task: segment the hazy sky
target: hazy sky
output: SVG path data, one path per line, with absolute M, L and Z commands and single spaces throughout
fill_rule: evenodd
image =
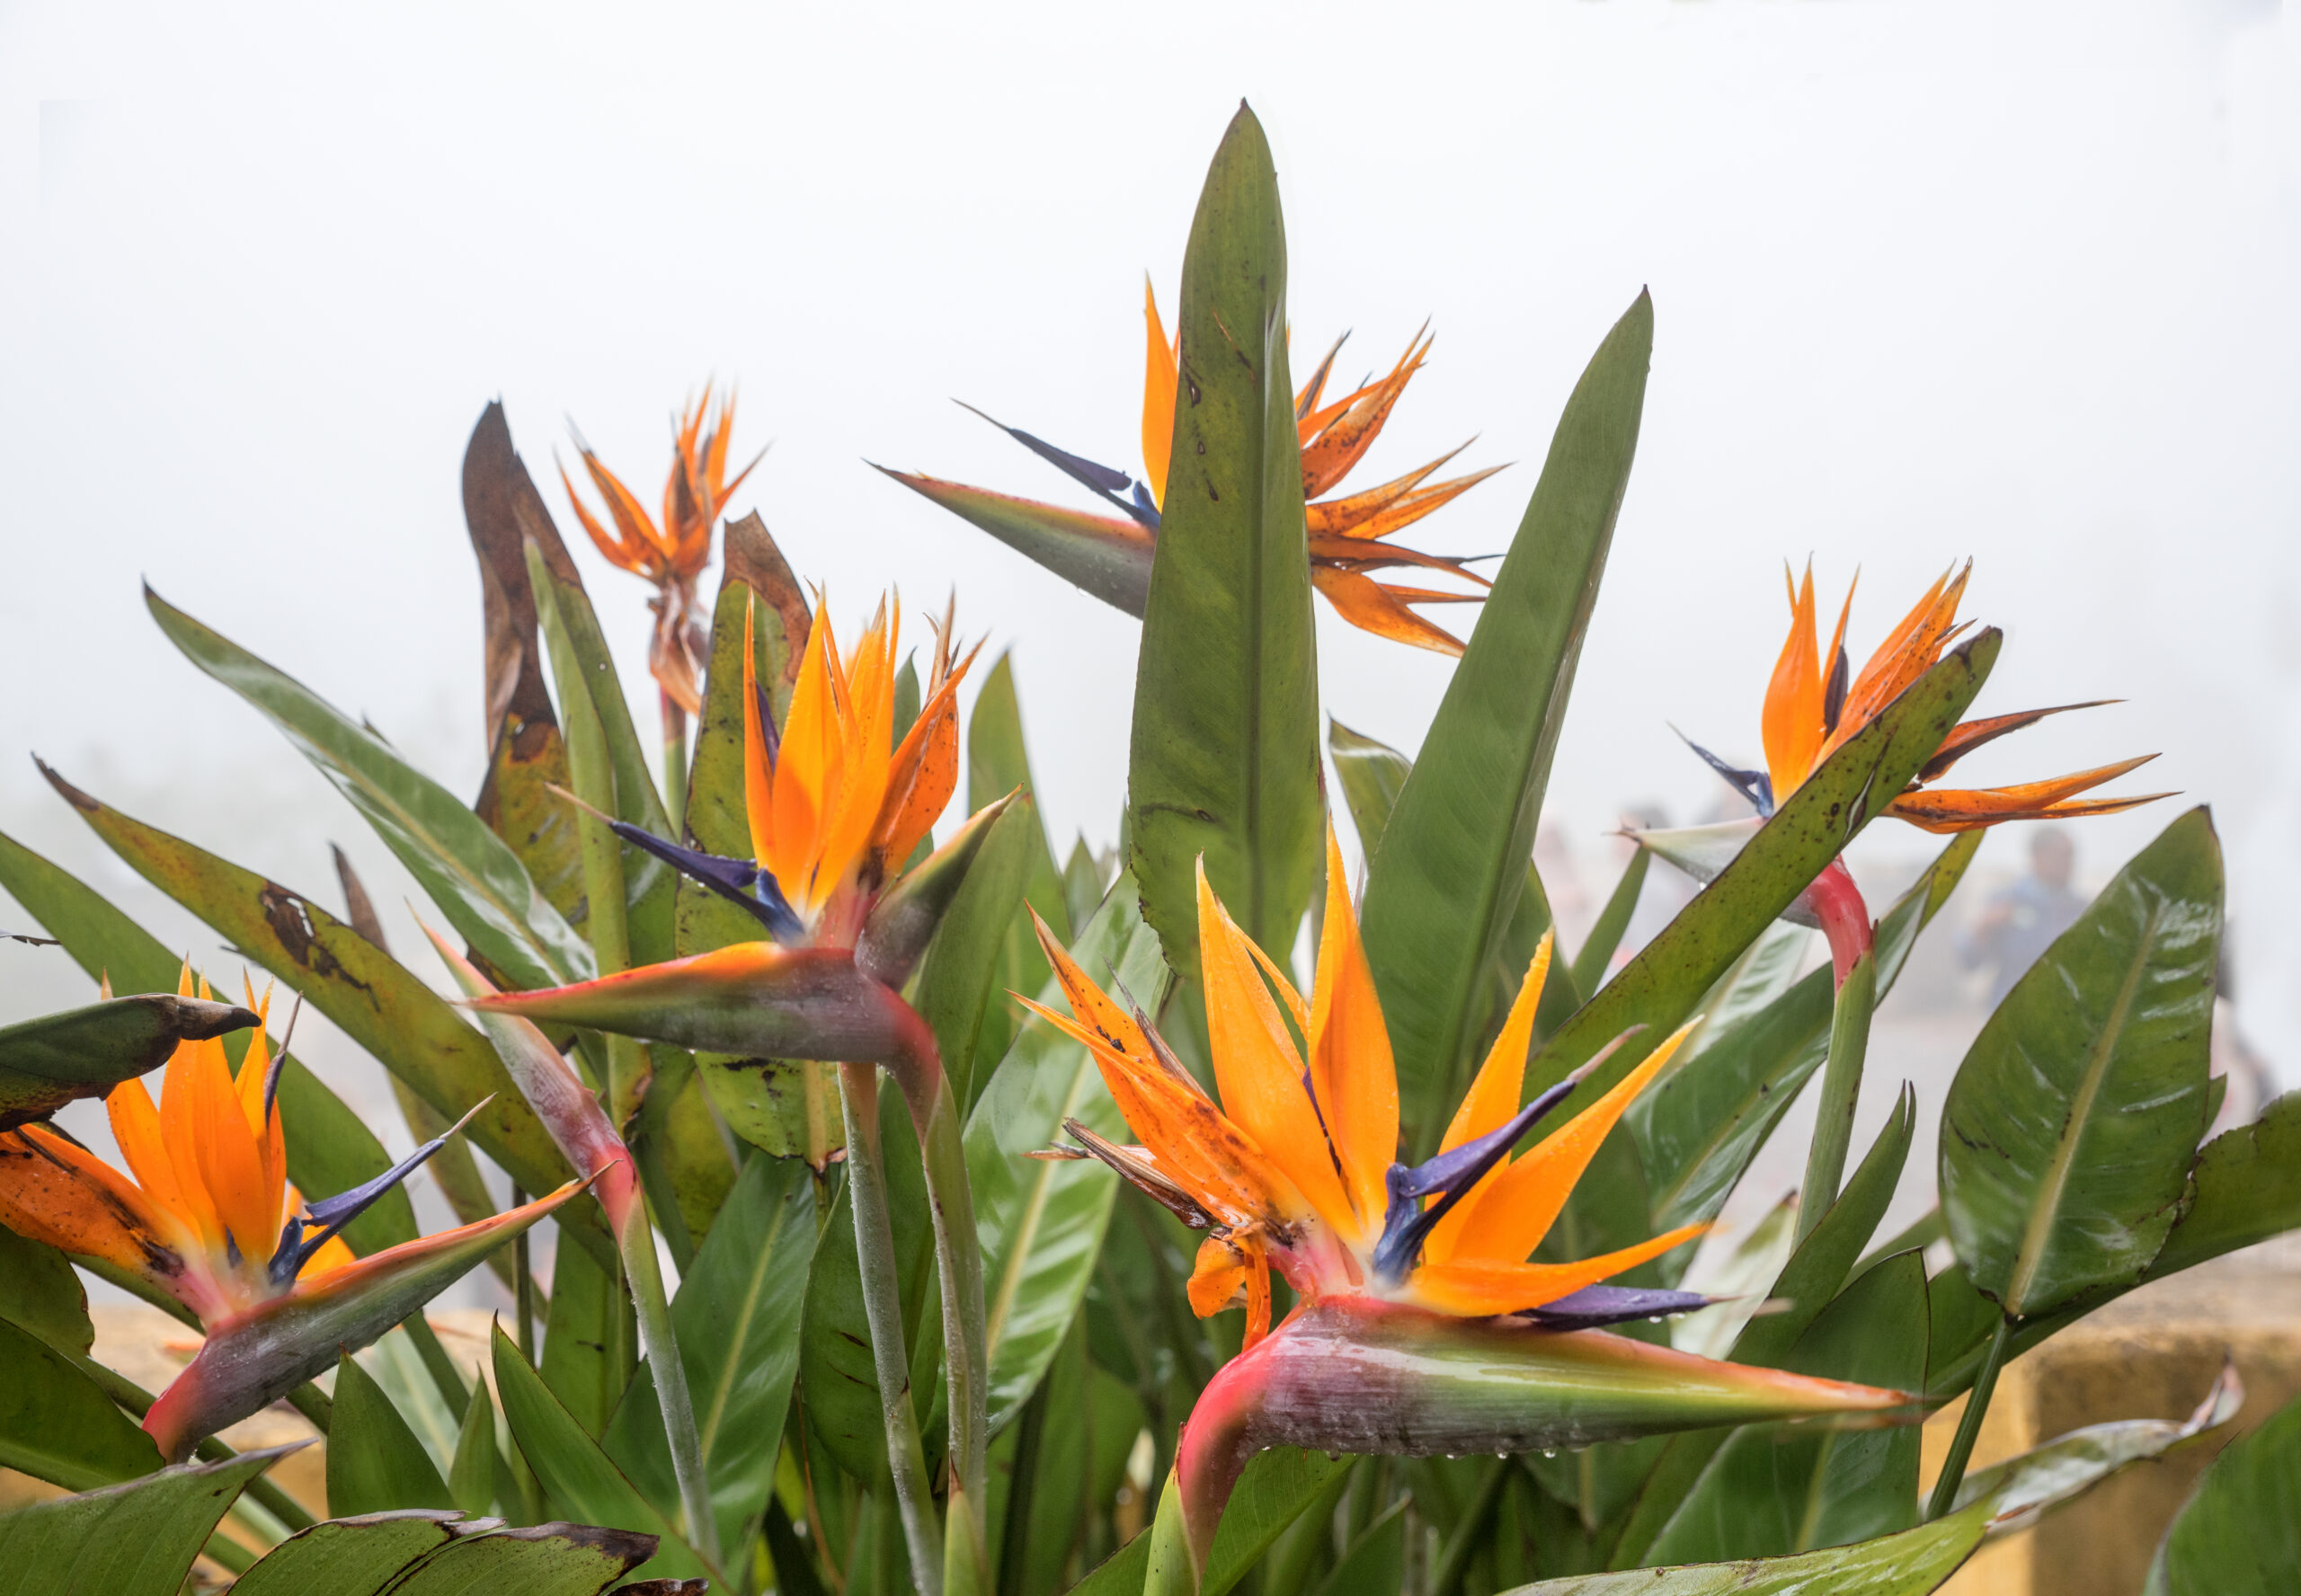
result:
M 919 613 L 957 586 L 963 626 L 1013 647 L 1050 825 L 1107 843 L 1119 810 L 1137 626 L 868 470 L 865 459 L 1060 499 L 1063 480 L 948 402 L 956 395 L 1081 453 L 1134 466 L 1144 270 L 1171 306 L 1192 203 L 1226 119 L 1248 96 L 1276 149 L 1290 236 L 1292 324 L 1310 346 L 1353 328 L 1348 371 L 1388 364 L 1426 316 L 1438 343 L 1360 479 L 1371 483 L 1477 433 L 1462 464 L 1523 463 L 1429 521 L 1425 545 L 1469 554 L 1506 545 L 1569 386 L 1614 316 L 1650 285 L 1658 326 L 1644 431 L 1551 795 L 1565 834 L 1594 853 L 1621 804 L 1651 801 L 1684 819 L 1714 790 L 1667 724 L 1746 756 L 1782 622 L 1781 562 L 1811 557 L 1830 596 L 1861 566 L 1860 650 L 1949 562 L 1976 558 L 1970 609 L 2009 638 L 1982 709 L 2123 697 L 1977 755 L 1968 770 L 1994 784 L 2162 750 L 2135 779 L 2214 802 L 2229 850 L 2241 982 L 2256 1041 L 2301 1080 L 2300 1009 L 2285 977 L 2301 957 L 2300 452 L 2301 59 L 2276 3 L 902 7 L 141 7 L 0 2 L 0 826 L 96 878 L 174 940 L 195 934 L 121 872 L 36 778 L 33 749 L 102 797 L 325 899 L 333 838 L 396 900 L 402 880 L 347 807 L 256 715 L 178 657 L 141 611 L 138 579 L 300 677 L 466 793 L 480 775 L 479 603 L 457 485 L 465 438 L 494 396 L 572 537 L 549 461 L 569 419 L 651 496 L 665 466 L 669 411 L 707 376 L 742 382 L 738 447 L 775 446 L 733 508 L 758 510 L 848 625 L 893 581 Z M 1320 618 L 1326 707 L 1353 726 L 1412 748 L 1451 668 Z M 578 550 L 637 684 L 644 590 Z M 78 999 L 78 979 L 0 950 L 0 996 L 18 1013 Z M 2177 812 L 2170 803 L 2084 830 L 2083 870 L 2097 879 Z M 1899 828 L 1871 853 L 1912 856 L 1925 840 Z

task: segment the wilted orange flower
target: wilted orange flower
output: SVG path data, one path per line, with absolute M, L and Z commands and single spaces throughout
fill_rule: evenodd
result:
M 584 504 L 563 466 L 559 472 L 576 517 L 603 556 L 618 568 L 645 578 L 658 589 L 649 606 L 657 618 L 650 652 L 650 669 L 667 696 L 687 714 L 700 714 L 700 676 L 709 641 L 700 620 L 695 583 L 710 559 L 712 534 L 726 502 L 758 463 L 758 455 L 730 482 L 725 479 L 734 405 L 733 394 L 722 400 L 705 431 L 706 414 L 712 410 L 712 391 L 707 384 L 701 398 L 680 413 L 675 430 L 673 460 L 663 492 L 660 523 L 652 519 L 635 495 L 601 463 L 578 433 L 575 446 L 615 527 L 612 536 Z

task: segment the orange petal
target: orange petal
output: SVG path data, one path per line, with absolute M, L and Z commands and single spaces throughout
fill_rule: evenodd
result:
M 1222 909 L 1205 879 L 1203 859 L 1197 868 L 1198 918 L 1210 1048 L 1225 1115 L 1237 1122 L 1336 1231 L 1346 1236 L 1356 1229 L 1356 1221 L 1316 1108 L 1302 1086 L 1303 1061 L 1246 947 L 1248 940 Z
M 1194 1313 L 1203 1319 L 1229 1308 L 1245 1283 L 1248 1270 L 1245 1256 L 1227 1237 L 1209 1236 L 1201 1243 L 1186 1290 Z
M 1336 341 L 1296 395 L 1295 404 L 1298 426 L 1307 425 L 1317 408 L 1340 349 L 1349 335 L 1346 332 Z M 1300 432 L 1300 441 L 1306 441 L 1316 434 L 1317 426 Z M 1288 330 L 1291 350 L 1291 325 Z
M 874 847 L 890 873 L 899 870 L 946 808 L 957 785 L 958 739 L 955 690 L 974 659 L 973 653 L 936 689 L 893 757 L 880 814 L 874 830 Z
M 1408 495 L 1430 475 L 1469 446 L 1467 442 L 1451 452 L 1387 483 L 1343 498 L 1326 500 L 1306 505 L 1306 528 L 1311 535 L 1353 536 L 1355 528 Z
M 1917 790 L 1898 794 L 1888 805 L 1887 812 L 1933 832 L 1945 834 L 2020 820 L 2069 818 L 2117 812 L 2172 794 L 2161 794 L 2070 803 L 2072 796 L 2119 776 L 2158 757 L 2150 754 L 2057 778 L 1997 789 L 1968 790 Z
M 1936 662 L 1955 625 L 1955 614 L 1970 574 L 1970 561 L 1954 576 L 1937 580 L 1855 677 L 1836 728 L 1820 752 L 1822 758 L 1849 740 Z
M 208 1185 L 200 1153 L 207 1115 L 194 1105 L 204 1097 L 196 1084 L 210 1070 L 225 1071 L 221 1041 L 179 1043 L 164 1069 L 157 1118 L 157 1142 L 172 1170 L 176 1210 L 209 1249 L 219 1255 L 225 1251 L 226 1222 Z M 200 990 L 204 997 L 209 989 L 203 980 Z
M 1142 416 L 1142 445 L 1145 480 L 1154 501 L 1163 504 L 1170 456 L 1178 377 L 1177 347 L 1168 339 L 1156 306 L 1154 291 L 1146 272 L 1145 290 L 1146 355 L 1144 394 Z
M 1424 1265 L 1412 1275 L 1408 1289 L 1412 1299 L 1437 1312 L 1464 1317 L 1488 1317 L 1537 1308 L 1653 1259 L 1708 1230 L 1708 1223 L 1688 1225 L 1626 1248 L 1583 1261 L 1561 1264 L 1535 1264 L 1464 1260 Z
M 1345 1240 L 1357 1246 L 1378 1233 L 1389 1206 L 1385 1175 L 1398 1151 L 1399 1105 L 1393 1052 L 1353 909 L 1347 876 L 1330 815 L 1328 821 L 1326 900 L 1314 984 L 1312 1014 L 1308 1025 L 1311 1077 L 1328 1135 L 1339 1159 L 1356 1219 L 1355 1233 L 1345 1230 Z
M 2016 713 L 1962 723 L 1953 728 L 1918 773 L 1917 780 L 1923 784 L 1937 780 L 1967 754 L 1997 738 L 2026 728 L 2050 715 L 2112 704 L 2116 700 L 2100 700 Z
M 840 776 L 836 803 L 825 810 L 825 833 L 819 847 L 821 886 L 827 891 L 846 876 L 870 840 L 886 795 L 893 755 L 893 660 L 900 627 L 899 603 L 891 617 L 884 597 L 878 612 L 858 643 L 850 661 L 846 714 L 840 726 Z
M 558 469 L 573 513 L 601 554 L 617 568 L 636 574 L 644 573 L 639 560 L 610 536 L 582 502 L 563 466 Z
M 1310 574 L 1313 584 L 1346 622 L 1373 634 L 1458 658 L 1464 652 L 1462 642 L 1410 610 L 1379 582 L 1359 572 L 1313 565 Z
M 277 1242 L 279 1191 L 266 1184 L 263 1156 L 244 1113 L 220 1042 L 203 1049 L 194 1068 L 186 1077 L 191 1086 L 191 1145 L 200 1181 L 218 1216 L 244 1258 L 266 1258 Z M 171 1104 L 164 1099 L 163 1123 Z
M 589 448 L 578 448 L 588 474 L 605 501 L 629 556 L 657 566 L 667 563 L 672 552 L 669 541 L 653 524 L 640 502 L 621 480 L 605 467 Z
M 137 1273 L 199 1312 L 216 1308 L 196 1264 L 200 1240 L 145 1193 L 88 1151 L 41 1125 L 0 1133 L 0 1223 L 20 1234 L 67 1251 L 96 1257 Z
M 769 867 L 776 857 L 774 814 L 774 763 L 768 757 L 768 732 L 756 675 L 756 598 L 746 596 L 745 643 L 742 652 L 742 704 L 744 742 L 744 784 L 746 811 L 754 859 Z
M 1763 741 L 1768 769 L 1777 801 L 1785 800 L 1808 776 L 1822 741 L 1823 678 L 1817 652 L 1813 581 L 1809 564 L 1801 588 L 1791 584 L 1791 625 L 1767 688 L 1762 723 Z
M 1554 931 L 1544 932 L 1498 1036 L 1442 1139 L 1442 1153 L 1497 1129 L 1520 1109 L 1525 1065 L 1533 1046 L 1535 1018 L 1553 954 Z M 1424 1245 L 1423 1257 L 1433 1262 L 1445 1262 L 1454 1255 L 1462 1231 L 1479 1201 L 1509 1166 L 1506 1158 L 1486 1175 L 1433 1229 Z
M 1668 1062 L 1699 1020 L 1683 1025 L 1608 1092 L 1514 1163 L 1468 1204 L 1472 1210 L 1455 1242 L 1453 1261 L 1483 1260 L 1515 1265 L 1524 1260 L 1543 1239 L 1585 1169 L 1630 1104 Z
M 825 896 L 832 883 L 825 882 L 819 893 L 813 872 L 837 795 L 842 757 L 836 644 L 827 603 L 818 603 L 801 669 L 786 714 L 774 772 L 772 855 L 760 862 L 768 865 L 786 895 L 804 916 Z
M 1302 449 L 1305 500 L 1321 497 L 1346 475 L 1379 433 L 1395 403 L 1426 357 L 1432 340 L 1419 332 L 1390 374 L 1362 395 Z

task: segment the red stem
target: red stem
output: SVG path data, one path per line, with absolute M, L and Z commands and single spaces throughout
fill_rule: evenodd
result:
M 1804 900 L 1819 919 L 1830 946 L 1835 986 L 1842 988 L 1856 960 L 1873 950 L 1873 926 L 1862 896 L 1841 857 L 1833 859 L 1804 893 Z

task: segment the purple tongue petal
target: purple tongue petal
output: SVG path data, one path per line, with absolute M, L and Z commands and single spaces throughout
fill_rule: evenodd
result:
M 1377 1277 L 1394 1283 L 1410 1272 L 1428 1231 L 1504 1157 L 1524 1131 L 1573 1091 L 1578 1079 L 1570 1077 L 1542 1093 L 1501 1127 L 1414 1167 L 1393 1164 L 1387 1176 L 1389 1201 L 1384 1231 L 1374 1250 L 1373 1264 Z M 1421 1200 L 1443 1192 L 1441 1201 L 1425 1209 Z
M 1743 769 L 1732 766 L 1680 732 L 1679 735 L 1696 754 L 1749 802 L 1761 816 L 1772 816 L 1776 802 L 1769 775 L 1765 771 Z M 1841 649 L 1839 669 L 1843 669 L 1843 655 Z M 1833 683 L 1839 678 L 1834 673 Z
M 440 1135 L 422 1144 L 385 1173 L 341 1193 L 305 1204 L 311 1229 L 307 1235 L 306 1218 L 291 1215 L 285 1221 L 279 1245 L 266 1269 L 272 1284 L 284 1287 L 293 1282 L 312 1255 L 346 1226 L 433 1156 L 491 1100 L 492 1096 L 476 1104 Z
M 760 869 L 754 862 L 707 854 L 667 842 L 626 821 L 609 820 L 610 829 L 624 840 L 653 855 L 748 910 L 777 942 L 804 942 L 804 926 L 788 904 L 772 875 Z
M 1143 492 L 1127 496 L 1136 485 L 1126 473 L 1071 454 L 1025 430 L 1006 425 L 961 400 L 960 405 L 984 419 L 1074 480 L 1102 495 L 1140 524 L 1155 529 L 1158 524 L 1158 511 Z
M 1691 1311 L 1708 1306 L 1715 1299 L 1693 1292 L 1627 1288 L 1602 1284 L 1590 1286 L 1525 1312 L 1524 1316 L 1545 1328 L 1563 1330 L 1585 1329 Z

